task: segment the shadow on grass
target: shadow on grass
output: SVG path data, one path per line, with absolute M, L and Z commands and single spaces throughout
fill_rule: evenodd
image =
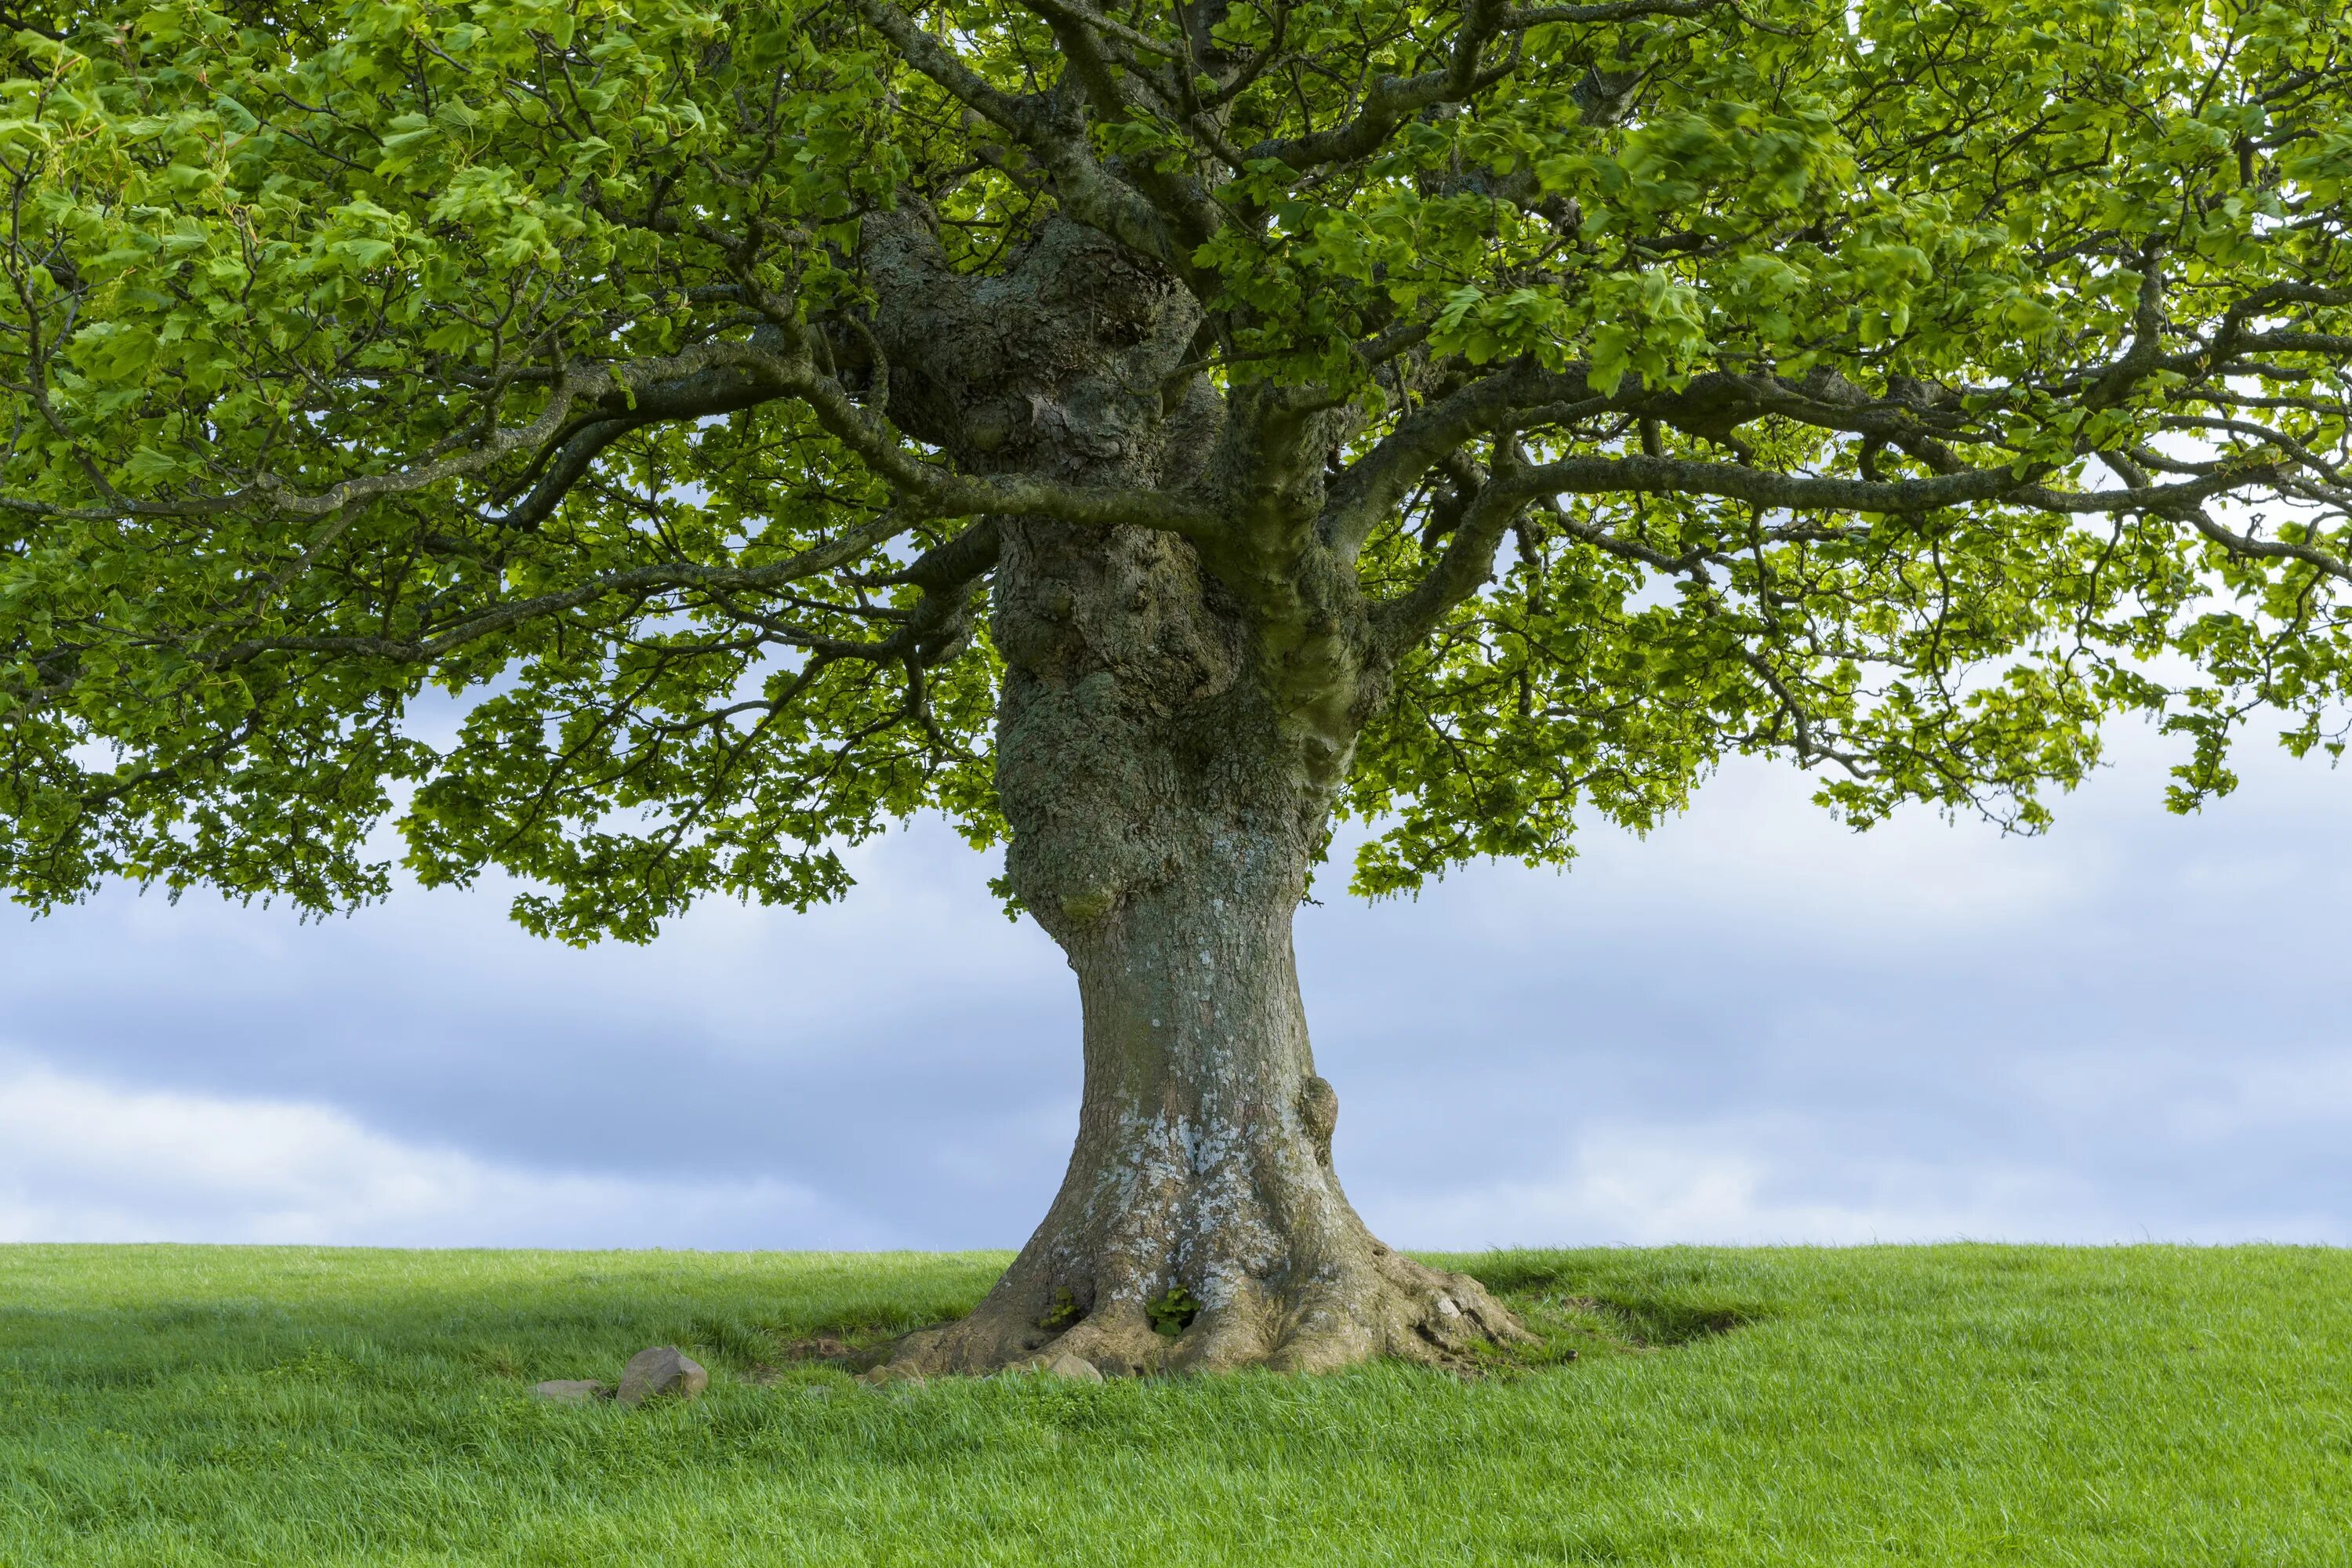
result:
M 906 1331 L 960 1316 L 982 1297 L 1004 1260 L 994 1254 L 952 1258 L 685 1255 L 421 1254 L 295 1249 L 89 1249 L 47 1259 L 67 1268 L 34 1292 L 39 1304 L 0 1307 L 0 1356 L 51 1387 L 131 1387 L 233 1373 L 396 1388 L 427 1382 L 453 1390 L 487 1380 L 521 1386 L 545 1377 L 614 1377 L 629 1354 L 649 1344 L 676 1344 L 716 1373 L 761 1385 L 869 1369 Z M 1477 1358 L 1487 1372 L 1535 1371 L 1589 1357 L 1646 1352 L 1698 1342 L 1774 1314 L 1727 1279 L 1719 1262 L 1696 1255 L 1513 1251 L 1444 1259 L 1481 1278 L 1544 1342 Z M 85 1271 L 77 1289 L 59 1289 L 77 1264 Z
M 1607 1254 L 1513 1251 L 1441 1260 L 1470 1273 L 1501 1299 L 1539 1339 L 1537 1344 L 1483 1351 L 1454 1370 L 1464 1373 L 1531 1371 L 1559 1366 L 1595 1353 L 1635 1354 L 1673 1349 L 1707 1341 L 1775 1316 L 1773 1309 L 1711 1282 L 1703 1266 L 1652 1270 L 1652 1278 L 1627 1278 Z M 785 1326 L 699 1318 L 691 1324 L 689 1344 L 720 1351 L 761 1384 L 775 1382 L 795 1368 L 860 1373 L 882 1362 L 908 1324 L 851 1320 Z
M 1628 1271 L 1612 1267 L 1606 1254 L 1509 1251 L 1450 1261 L 1450 1266 L 1465 1268 L 1507 1304 L 1543 1343 L 1502 1352 L 1491 1359 L 1499 1364 L 1534 1367 L 1555 1365 L 1597 1351 L 1635 1353 L 1692 1345 L 1769 1319 L 1774 1311 L 1761 1302 L 1726 1291 L 1701 1268 Z

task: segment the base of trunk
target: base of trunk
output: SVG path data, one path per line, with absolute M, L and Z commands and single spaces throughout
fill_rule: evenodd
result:
M 1064 1354 L 1076 1355 L 1110 1375 L 1221 1372 L 1254 1367 L 1322 1373 L 1383 1357 L 1454 1367 L 1468 1365 L 1474 1347 L 1532 1342 L 1533 1336 L 1474 1279 L 1416 1263 L 1373 1239 L 1332 1184 L 1307 1212 L 1276 1215 L 1262 1202 L 1237 1206 L 1231 1187 L 1212 1182 L 1196 1184 L 1161 1215 L 1069 1215 L 1063 1202 L 980 1306 L 962 1321 L 908 1335 L 887 1363 L 893 1372 L 915 1375 L 982 1374 Z M 1232 1261 L 1244 1256 L 1274 1264 L 1238 1273 Z M 1265 1242 L 1281 1237 L 1280 1258 L 1265 1260 Z
M 1112 1374 L 1240 1369 L 1329 1370 L 1383 1356 L 1459 1364 L 1475 1346 L 1526 1340 L 1523 1328 L 1474 1280 L 1402 1258 L 1372 1237 L 1346 1198 L 1332 1165 L 1338 1095 L 1314 1068 L 1291 932 L 1329 813 L 1331 784 L 1318 774 L 1343 753 L 1273 690 L 1235 675 L 1276 657 L 1224 626 L 1180 553 L 1153 542 L 1109 557 L 1061 562 L 1062 610 L 1034 617 L 1034 643 L 1011 638 L 997 760 L 1008 825 L 1007 882 L 1070 961 L 1081 996 L 1085 1070 L 1076 1143 L 1061 1190 L 1035 1235 L 971 1318 L 903 1341 L 890 1364 L 908 1373 L 986 1373 L 1042 1357 L 1076 1356 Z M 1077 637 L 1140 607 L 1189 605 L 1189 632 L 1170 620 L 1147 641 Z M 1015 566 L 1055 543 L 1051 531 L 1013 530 L 1006 548 Z M 1102 602 L 1107 621 L 1067 606 Z
M 1052 1311 L 1034 1317 L 1021 1307 L 992 1299 L 965 1320 L 908 1336 L 887 1363 L 891 1372 L 919 1376 L 956 1373 L 978 1375 L 1071 1353 L 1111 1375 L 1211 1373 L 1256 1368 L 1283 1372 L 1328 1372 L 1383 1357 L 1452 1368 L 1470 1365 L 1472 1347 L 1531 1342 L 1532 1337 L 1474 1279 L 1430 1268 L 1383 1247 L 1360 1279 L 1320 1282 L 1297 1292 L 1261 1286 L 1244 1301 L 1201 1314 L 1174 1336 L 1160 1332 L 1149 1307 L 1122 1298 L 1086 1314 L 1065 1331 L 1054 1332 Z

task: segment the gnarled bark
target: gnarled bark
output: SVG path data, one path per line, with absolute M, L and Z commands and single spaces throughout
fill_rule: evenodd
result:
M 1066 953 L 1082 990 L 1086 1069 L 1080 1128 L 1066 1179 L 1045 1221 L 982 1305 L 966 1321 L 909 1338 L 894 1360 L 905 1371 L 978 1373 L 1065 1351 L 1116 1373 L 1267 1366 L 1321 1371 L 1385 1354 L 1431 1362 L 1460 1356 L 1473 1342 L 1522 1339 L 1518 1323 L 1472 1279 L 1421 1267 L 1378 1242 L 1345 1197 L 1331 1161 L 1338 1097 L 1315 1068 L 1293 961 L 1291 928 L 1353 721 L 1335 735 L 1331 704 L 1297 700 L 1297 670 L 1181 541 L 1134 531 L 1108 539 L 1052 524 L 1008 525 L 994 621 L 1009 665 L 999 730 L 999 784 L 1013 835 L 1006 866 L 1014 892 Z
M 1523 1339 L 1517 1321 L 1469 1277 L 1433 1270 L 1390 1250 L 1370 1234 L 1343 1193 L 1330 1158 L 1338 1098 L 1315 1070 L 1291 953 L 1290 920 L 1301 891 L 1304 860 L 1288 826 L 1239 813 L 1199 816 L 1181 840 L 1163 840 L 1171 874 L 1149 888 L 1126 891 L 1108 908 L 1051 919 L 1076 972 L 1084 1005 L 1086 1078 L 1078 1135 L 1066 1179 L 1045 1219 L 987 1299 L 969 1319 L 909 1338 L 893 1362 L 905 1371 L 982 1373 L 1045 1354 L 1074 1352 L 1110 1373 L 1208 1371 L 1254 1366 L 1318 1372 L 1387 1354 L 1427 1362 L 1456 1359 L 1474 1343 Z
M 962 281 L 939 264 L 921 213 L 876 225 L 868 267 L 892 300 L 892 416 L 972 467 L 1047 475 L 1095 487 L 1184 489 L 1235 521 L 1213 556 L 1171 532 L 1001 517 L 991 628 L 1005 663 L 996 758 L 1012 889 L 1069 957 L 1084 999 L 1086 1079 L 1079 1132 L 1061 1193 L 1014 1264 L 971 1318 L 904 1342 L 894 1360 L 905 1371 L 983 1373 L 1052 1351 L 1070 1351 L 1114 1372 L 1268 1365 L 1321 1370 L 1383 1354 L 1435 1360 L 1522 1331 L 1474 1281 L 1402 1259 L 1372 1237 L 1342 1193 L 1329 1156 L 1337 1096 L 1315 1072 L 1291 953 L 1290 925 L 1360 726 L 1379 692 L 1371 632 L 1350 575 L 1328 561 L 1314 531 L 1333 417 L 1253 392 L 1229 415 L 1190 363 L 1200 311 L 1171 277 L 1092 230 L 1055 221 L 997 279 Z

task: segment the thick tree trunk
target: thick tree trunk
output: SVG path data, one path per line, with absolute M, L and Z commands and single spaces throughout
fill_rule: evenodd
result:
M 1065 1181 L 1045 1221 L 990 1296 L 968 1320 L 909 1338 L 894 1358 L 904 1371 L 978 1373 L 1068 1351 L 1112 1373 L 1266 1366 L 1320 1371 L 1385 1354 L 1432 1362 L 1457 1358 L 1472 1342 L 1521 1339 L 1519 1325 L 1474 1279 L 1414 1264 L 1376 1240 L 1345 1197 L 1331 1162 L 1337 1096 L 1315 1071 L 1294 963 L 1291 927 L 1328 807 L 1328 752 L 1269 695 L 1243 617 L 1223 616 L 1182 544 L 1148 536 L 1085 542 L 1025 524 L 1010 531 L 996 618 L 1010 666 L 999 740 L 1000 783 L 1014 834 L 1007 867 L 1014 891 L 1069 956 L 1084 1002 L 1085 1085 L 1078 1136 Z
M 1365 679 L 1370 634 L 1352 575 L 1321 555 L 1312 531 L 1323 468 L 1315 415 L 1283 424 L 1297 459 L 1270 485 L 1197 367 L 1200 310 L 1170 276 L 1081 226 L 1052 221 L 1000 276 L 965 280 L 945 267 L 923 214 L 912 208 L 868 223 L 868 269 L 886 300 L 893 418 L 976 469 L 1038 473 L 1101 487 L 1188 488 L 1234 510 L 1234 539 L 1211 563 L 1173 535 L 1003 518 L 989 630 L 1005 665 L 996 758 L 1013 891 L 1070 958 L 1084 998 L 1086 1079 L 1079 1136 L 1059 1196 L 1016 1262 L 970 1319 L 905 1341 L 894 1363 L 906 1371 L 988 1372 L 1051 1351 L 1070 1351 L 1111 1372 L 1268 1365 L 1320 1369 L 1388 1353 L 1430 1361 L 1522 1331 L 1474 1281 L 1403 1260 L 1372 1238 L 1342 1194 L 1329 1158 L 1337 1098 L 1314 1070 L 1292 958 L 1290 923 L 1376 682 Z
M 1428 1362 L 1459 1355 L 1472 1342 L 1518 1339 L 1517 1323 L 1468 1277 L 1433 1270 L 1393 1253 L 1369 1232 L 1343 1194 L 1330 1159 L 1337 1096 L 1315 1072 L 1292 960 L 1290 928 L 1301 869 L 1295 858 L 1212 831 L 1190 846 L 1180 876 L 1092 921 L 1066 942 L 1085 1006 L 1085 1086 L 1076 1145 L 1057 1198 L 1020 1257 L 971 1318 L 908 1341 L 896 1363 L 910 1371 L 977 1373 L 1068 1351 L 1113 1373 L 1249 1367 L 1322 1371 L 1388 1353 Z

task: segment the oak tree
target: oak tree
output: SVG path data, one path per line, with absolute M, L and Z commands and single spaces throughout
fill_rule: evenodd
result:
M 2181 737 L 2176 805 L 2227 790 L 2232 734 L 2269 712 L 2295 750 L 2339 750 L 2351 664 L 2351 24 L 2335 0 L 53 0 L 11 7 L 0 128 L 0 883 L 43 908 L 120 879 L 340 909 L 384 894 L 398 862 L 428 886 L 510 871 L 525 926 L 564 940 L 639 939 L 705 893 L 803 908 L 847 886 L 839 847 L 923 810 L 1004 851 L 1002 891 L 1066 952 L 1084 997 L 1084 1110 L 1066 1181 L 1036 1234 L 972 1317 L 901 1346 L 908 1368 L 984 1371 L 1055 1346 L 1123 1370 L 1445 1358 L 1521 1331 L 1484 1289 L 1379 1245 L 1332 1173 L 1335 1093 L 1315 1072 L 1291 953 L 1291 921 L 1339 818 L 1364 823 L 1354 888 L 1399 894 L 1470 857 L 1564 861 L 1580 817 L 1653 825 L 1727 754 L 1770 753 L 1818 773 L 1822 803 L 1864 826 L 1908 801 L 2031 829 L 2096 760 L 2100 721 L 2137 711 Z

